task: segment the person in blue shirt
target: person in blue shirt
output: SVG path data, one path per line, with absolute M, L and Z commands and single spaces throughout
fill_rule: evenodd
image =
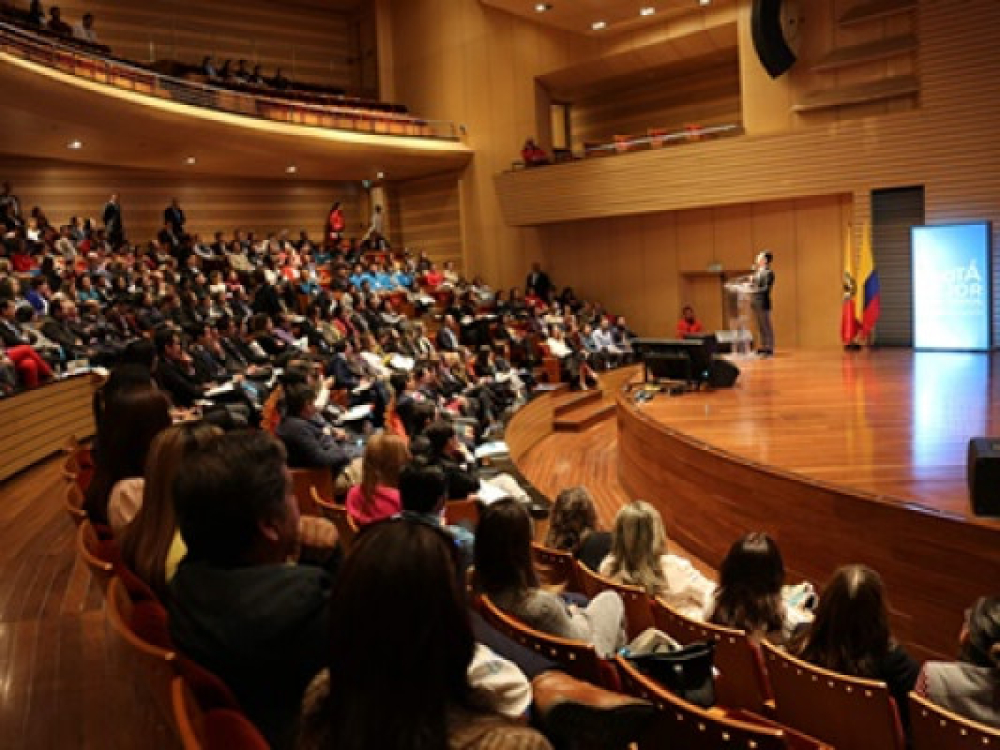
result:
M 370 287 L 373 280 L 371 274 L 366 271 L 361 263 L 356 263 L 354 266 L 353 271 L 349 278 L 352 285 L 359 289 L 361 289 L 364 282 L 368 282 Z
M 390 275 L 393 284 L 395 288 L 400 288 L 408 290 L 412 289 L 413 283 L 413 276 L 405 271 L 399 263 L 397 262 L 393 271 Z
M 372 288 L 376 291 L 391 291 L 394 287 L 389 273 L 381 268 L 377 263 L 373 263 L 370 268 L 369 273 L 372 280 Z

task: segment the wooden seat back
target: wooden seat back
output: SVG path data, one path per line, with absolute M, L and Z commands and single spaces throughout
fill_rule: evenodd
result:
M 333 498 L 334 494 L 334 485 L 333 474 L 329 467 L 319 467 L 315 468 L 302 468 L 290 469 L 293 481 L 295 494 L 301 515 L 321 515 L 313 500 L 312 489 L 316 488 L 320 496 Z
M 146 686 L 158 711 L 169 723 L 172 713 L 171 706 L 170 685 L 176 674 L 178 656 L 175 651 L 147 641 L 137 633 L 134 625 L 137 605 L 132 601 L 121 578 L 115 577 L 109 583 L 105 607 L 105 615 L 113 648 L 117 649 L 115 663 L 122 679 L 129 679 L 133 684 Z M 140 606 L 160 606 L 151 601 Z
M 474 530 L 478 524 L 479 520 L 479 501 L 475 499 L 468 499 L 466 500 L 450 500 L 445 503 L 444 512 L 444 516 L 445 522 L 449 525 L 456 525 L 463 521 L 470 529 Z
M 536 572 L 541 583 L 551 586 L 563 585 L 567 591 L 580 591 L 576 573 L 576 561 L 571 552 L 551 548 L 532 542 L 531 548 L 533 561 Z
M 88 519 L 84 518 L 79 524 L 77 532 L 77 553 L 89 570 L 102 589 L 106 589 L 114 573 L 114 563 L 107 558 L 105 550 L 94 526 Z
M 64 503 L 67 511 L 74 524 L 78 525 L 87 519 L 87 514 L 83 507 L 85 500 L 85 496 L 83 491 L 75 480 L 66 484 L 64 494 Z
M 650 605 L 650 598 L 643 588 L 620 583 L 594 572 L 581 562 L 576 561 L 577 577 L 582 593 L 591 599 L 604 591 L 615 591 L 623 600 L 626 622 L 626 629 L 629 639 L 633 639 L 647 629 L 653 627 L 653 620 Z
M 345 506 L 336 504 L 321 495 L 316 486 L 310 488 L 312 502 L 317 509 L 318 513 L 331 521 L 337 529 L 339 541 L 344 554 L 348 553 L 358 532 L 358 528 L 348 513 Z
M 173 679 L 170 690 L 173 721 L 183 750 L 268 750 L 269 745 L 259 731 L 242 712 L 232 709 L 222 708 L 202 709 L 185 679 L 178 676 Z
M 651 602 L 654 626 L 684 645 L 696 642 L 711 642 L 715 643 L 714 664 L 719 673 L 716 680 L 716 695 L 718 704 L 734 708 L 741 708 L 760 713 L 768 710 L 772 702 L 771 689 L 759 648 L 746 632 L 694 620 L 679 613 L 659 598 L 654 598 Z
M 484 594 L 480 598 L 480 611 L 484 619 L 497 630 L 520 645 L 551 661 L 558 663 L 570 674 L 580 679 L 601 685 L 608 685 L 608 674 L 600 667 L 601 660 L 593 646 L 582 641 L 561 638 L 537 631 L 501 610 Z
M 995 750 L 1000 747 L 1000 730 L 976 722 L 947 710 L 914 693 L 909 694 L 909 711 L 911 731 L 912 750 Z
M 761 647 L 775 699 L 775 715 L 778 721 L 831 744 L 839 750 L 904 750 L 905 744 L 898 711 L 885 683 L 868 679 L 845 676 L 813 665 L 789 655 L 763 641 Z
M 785 750 L 789 747 L 785 732 L 778 728 L 758 725 L 729 718 L 722 714 L 700 708 L 683 700 L 643 674 L 627 660 L 619 656 L 616 660 L 623 692 L 649 701 L 657 707 L 659 715 L 639 748 L 730 748 L 734 750 Z

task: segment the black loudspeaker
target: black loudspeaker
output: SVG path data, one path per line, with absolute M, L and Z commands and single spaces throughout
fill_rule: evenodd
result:
M 757 55 L 765 69 L 772 78 L 777 78 L 789 70 L 796 61 L 797 57 L 786 41 L 782 23 L 782 0 L 754 0 L 752 10 L 752 38 Z
M 973 513 L 978 516 L 1000 516 L 1000 438 L 973 438 L 969 443 L 967 466 L 970 497 Z
M 707 383 L 710 388 L 728 388 L 733 387 L 740 373 L 739 368 L 734 364 L 728 360 L 716 356 L 712 361 L 709 370 Z

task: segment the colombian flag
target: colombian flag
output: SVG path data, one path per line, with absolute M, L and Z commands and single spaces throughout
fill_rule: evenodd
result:
M 843 293 L 841 331 L 841 339 L 845 346 L 853 343 L 859 332 L 861 327 L 855 311 L 855 299 L 857 295 L 857 280 L 852 239 L 852 229 L 850 226 L 845 234 L 845 250 L 843 284 Z
M 860 287 L 855 298 L 856 318 L 860 323 L 860 333 L 865 336 L 870 336 L 874 329 L 880 313 L 880 288 L 878 276 L 873 257 L 871 231 L 870 226 L 866 224 L 864 230 L 858 270 L 858 280 Z

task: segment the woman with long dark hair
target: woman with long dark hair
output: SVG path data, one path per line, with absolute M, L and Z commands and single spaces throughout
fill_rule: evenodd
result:
M 141 494 L 139 490 L 123 481 L 143 477 L 147 453 L 154 437 L 171 424 L 170 399 L 162 391 L 150 387 L 128 390 L 105 403 L 102 422 L 98 434 L 100 449 L 95 459 L 94 475 L 87 489 L 84 507 L 92 523 L 108 525 L 108 506 L 113 492 Z
M 719 582 L 715 592 L 714 601 L 709 605 L 707 620 L 712 623 L 747 632 L 757 637 L 781 644 L 785 643 L 802 624 L 811 621 L 811 613 L 797 607 L 789 607 L 783 598 L 785 571 L 781 553 L 773 539 L 764 533 L 754 532 L 743 537 L 732 546 L 721 566 Z
M 328 669 L 313 684 L 305 696 L 299 750 L 367 750 L 372 747 L 399 750 L 434 750 L 506 747 L 533 750 L 551 748 L 538 732 L 479 708 L 467 674 L 476 647 L 457 567 L 457 551 L 452 539 L 443 529 L 427 523 L 398 519 L 373 525 L 358 538 L 334 584 L 330 605 L 331 630 Z
M 598 530 L 596 505 L 589 491 L 582 485 L 561 490 L 553 503 L 545 545 L 550 548 L 568 551 L 592 570 L 597 570 L 611 548 L 611 533 Z
M 848 675 L 883 681 L 887 684 L 900 712 L 903 723 L 907 726 L 907 694 L 914 688 L 920 667 L 891 636 L 883 586 L 880 576 L 874 571 L 862 565 L 847 565 L 837 570 L 822 592 L 811 627 L 794 642 L 790 650 L 804 660 L 826 669 Z
M 530 547 L 532 536 L 531 520 L 525 507 L 518 501 L 508 498 L 493 502 L 482 511 L 476 533 L 474 560 L 477 587 L 498 607 L 533 628 L 552 635 L 589 642 L 603 657 L 612 654 L 624 644 L 623 605 L 619 596 L 613 592 L 601 592 L 585 608 L 565 602 L 562 598 L 541 588 L 532 561 Z

